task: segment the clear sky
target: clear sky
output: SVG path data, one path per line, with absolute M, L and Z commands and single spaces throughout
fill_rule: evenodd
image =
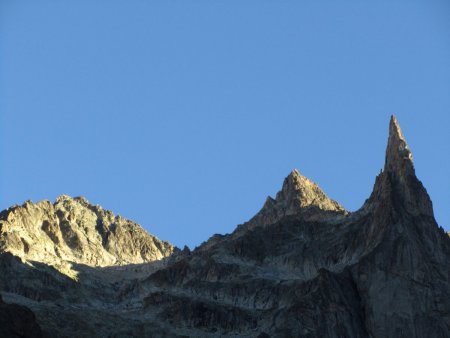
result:
M 59 194 L 83 195 L 90 201 L 140 223 L 150 232 L 181 247 L 185 244 L 194 247 L 215 233 L 227 233 L 256 213 L 268 195 L 274 195 L 279 189 L 285 176 L 294 168 L 320 185 L 326 193 L 350 210 L 358 209 L 371 192 L 375 177 L 383 165 L 390 113 L 397 116 L 414 156 L 416 171 L 432 198 L 438 223 L 450 231 L 450 4 L 449 0 L 327 1 L 201 1 L 118 1 L 114 0 L 34 1 L 1 0 L 0 9 L 0 209 L 28 200 L 55 199 Z

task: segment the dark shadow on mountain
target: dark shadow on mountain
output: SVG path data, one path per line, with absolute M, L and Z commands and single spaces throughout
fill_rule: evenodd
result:
M 8 304 L 3 302 L 1 295 L 0 296 L 0 337 L 5 338 L 16 338 L 20 337 L 25 338 L 39 338 L 43 337 L 41 327 L 37 324 L 35 314 L 27 307 L 15 304 Z
M 62 333 L 68 337 L 106 337 L 112 332 L 117 332 L 117 337 L 127 337 L 140 336 L 145 325 L 137 319 L 129 320 L 124 312 L 133 310 L 129 304 L 122 304 L 131 293 L 141 276 L 147 276 L 165 264 L 167 260 L 142 264 L 133 264 L 121 266 L 95 267 L 72 263 L 72 270 L 78 272 L 73 277 L 69 277 L 51 266 L 40 262 L 33 261 L 28 264 L 22 262 L 20 258 L 15 256 L 8 252 L 0 253 L 0 294 L 7 303 L 16 303 L 29 308 L 35 313 L 38 322 L 44 329 L 44 335 L 48 337 L 59 337 Z M 157 328 L 159 324 L 153 322 L 152 327 Z M 155 337 L 166 336 L 162 334 Z

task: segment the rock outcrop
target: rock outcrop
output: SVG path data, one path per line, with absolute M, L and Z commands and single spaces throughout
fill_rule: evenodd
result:
M 103 337 L 111 335 L 111 332 L 127 332 L 135 328 L 127 328 L 128 318 L 121 318 L 115 311 L 114 307 L 119 300 L 120 288 L 143 275 L 147 275 L 166 264 L 166 259 L 179 250 L 166 241 L 162 241 L 147 232 L 137 224 L 100 207 L 92 205 L 83 197 L 72 198 L 63 194 L 53 204 L 45 200 L 35 204 L 28 200 L 21 206 L 14 206 L 0 213 L 0 293 L 7 302 L 20 304 L 29 308 L 34 312 L 45 336 L 54 337 Z M 105 325 L 102 321 L 109 321 L 104 332 L 96 327 Z M 124 305 L 129 309 L 133 299 Z
M 372 194 L 359 210 L 351 213 L 326 196 L 316 184 L 294 171 L 286 179 L 275 199 L 269 198 L 256 216 L 227 235 L 216 235 L 192 252 L 186 248 L 181 252 L 149 235 L 142 235 L 132 222 L 120 221 L 83 200 L 64 197 L 53 205 L 45 202 L 46 208 L 30 204 L 9 209 L 1 214 L 0 290 L 7 301 L 30 307 L 45 335 L 59 337 L 144 337 L 388 337 L 450 337 L 450 238 L 434 219 L 431 200 L 422 184 L 416 177 L 411 152 L 394 116 L 390 123 L 384 170 L 376 178 Z M 55 264 L 55 260 L 71 262 L 76 279 Z
M 282 188 L 276 195 L 275 199 L 269 196 L 266 201 L 262 209 L 249 221 L 241 226 L 242 229 L 252 229 L 258 226 L 266 226 L 275 223 L 285 217 L 301 214 L 304 218 L 309 218 L 320 215 L 322 217 L 325 215 L 331 215 L 336 216 L 338 213 L 344 215 L 348 213 L 339 203 L 329 198 L 321 189 L 318 185 L 299 173 L 298 169 L 294 169 L 285 179 Z
M 34 204 L 30 201 L 25 202 L 22 206 L 15 206 L 4 211 L 0 215 L 0 250 L 9 252 L 28 261 L 35 261 L 51 265 L 62 271 L 70 267 L 70 264 L 82 264 L 94 267 L 117 265 L 136 264 L 155 261 L 170 256 L 175 249 L 170 243 L 160 240 L 146 232 L 141 226 L 100 207 L 92 205 L 83 197 L 72 198 L 65 195 L 58 197 L 54 204 L 46 200 Z
M 377 177 L 373 192 L 365 206 L 373 210 L 378 207 L 388 210 L 383 206 L 395 204 L 399 212 L 406 214 L 421 215 L 425 215 L 433 218 L 433 214 L 432 203 L 425 189 L 416 176 L 411 153 L 401 130 L 395 117 L 392 115 L 389 127 L 389 137 L 386 152 L 385 164 L 383 172 Z

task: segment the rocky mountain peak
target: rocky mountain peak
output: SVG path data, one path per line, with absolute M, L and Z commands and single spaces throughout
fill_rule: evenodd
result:
M 412 158 L 412 154 L 407 144 L 398 122 L 395 116 L 391 116 L 389 127 L 389 134 L 386 152 L 384 170 L 377 176 L 372 194 L 364 206 L 364 208 L 372 208 L 381 207 L 386 212 L 390 210 L 387 206 L 399 211 L 404 210 L 411 214 L 416 215 L 420 214 L 434 217 L 431 200 L 426 190 L 421 182 L 416 176 Z
M 142 263 L 154 261 L 171 255 L 175 248 L 170 243 L 162 241 L 146 232 L 140 225 L 124 218 L 113 214 L 112 212 L 91 204 L 83 197 L 72 198 L 66 195 L 60 195 L 53 204 L 47 200 L 36 203 L 27 200 L 22 206 L 15 206 L 5 210 L 0 215 L 0 250 L 9 252 L 25 260 L 42 262 L 53 266 L 66 273 L 72 263 L 94 266 L 105 266 Z
M 414 174 L 414 169 L 412 159 L 412 154 L 410 150 L 404 137 L 396 117 L 392 115 L 390 120 L 389 129 L 389 134 L 387 147 L 386 152 L 385 165 L 384 170 L 388 172 L 394 173 L 399 176 L 403 176 L 409 174 Z
M 274 223 L 286 216 L 301 216 L 304 218 L 313 219 L 325 217 L 329 214 L 340 214 L 344 215 L 348 213 L 339 203 L 329 198 L 318 185 L 303 175 L 295 168 L 284 180 L 281 190 L 277 193 L 275 198 L 267 197 L 263 207 L 251 220 L 241 226 L 237 230 L 237 234 L 241 233 L 243 229 L 251 229 L 258 226 L 266 226 Z
M 281 190 L 276 194 L 275 204 L 279 207 L 285 209 L 285 215 L 295 214 L 305 208 L 314 206 L 321 210 L 335 211 L 344 212 L 345 210 L 340 204 L 335 201 L 330 199 L 326 195 L 318 185 L 306 177 L 300 174 L 298 170 L 294 169 L 285 179 Z

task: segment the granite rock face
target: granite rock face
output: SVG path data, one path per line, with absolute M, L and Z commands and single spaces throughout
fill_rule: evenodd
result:
M 268 196 L 262 209 L 249 221 L 241 226 L 239 230 L 243 231 L 254 228 L 258 226 L 265 226 L 273 224 L 287 216 L 301 215 L 305 218 L 312 219 L 317 217 L 322 218 L 331 215 L 335 216 L 339 214 L 345 215 L 349 213 L 337 202 L 331 199 L 322 191 L 318 185 L 299 173 L 298 169 L 294 169 L 285 179 L 282 188 L 277 194 L 275 198 Z
M 150 235 L 133 236 L 129 230 L 134 223 L 116 221 L 100 208 L 91 206 L 85 200 L 63 197 L 53 205 L 43 201 L 45 208 L 30 204 L 9 209 L 1 214 L 0 291 L 6 301 L 29 307 L 35 314 L 44 335 L 55 337 L 224 337 L 450 337 L 450 238 L 434 219 L 431 200 L 422 184 L 416 177 L 411 154 L 397 121 L 392 116 L 389 128 L 389 136 L 384 169 L 376 179 L 372 194 L 357 212 L 349 212 L 328 197 L 317 185 L 295 171 L 286 178 L 281 190 L 274 199 L 268 198 L 260 213 L 228 235 L 215 235 L 192 252 L 187 248 L 180 251 Z M 59 261 L 70 262 L 70 269 L 60 268 Z
M 100 207 L 92 205 L 83 197 L 72 198 L 62 194 L 53 204 L 45 200 L 35 204 L 28 200 L 21 206 L 14 206 L 0 213 L 0 292 L 7 303 L 16 303 L 29 307 L 36 315 L 45 335 L 52 337 L 83 337 L 108 336 L 112 332 L 126 330 L 126 319 L 117 318 L 113 311 L 108 311 L 117 301 L 120 287 L 128 281 L 136 279 L 142 274 L 146 275 L 165 264 L 165 259 L 178 250 L 166 241 L 162 241 L 146 232 L 141 226 Z M 111 322 L 104 332 L 95 328 L 108 318 Z
M 35 204 L 30 201 L 25 202 L 22 206 L 15 206 L 4 211 L 0 215 L 0 250 L 6 251 L 30 261 L 35 261 L 48 264 L 63 269 L 71 263 L 82 264 L 97 267 L 116 265 L 135 264 L 154 261 L 172 255 L 174 248 L 170 243 L 160 240 L 149 234 L 137 224 L 122 217 L 114 215 L 111 211 L 105 210 L 99 206 L 92 205 L 83 197 L 72 198 L 62 194 L 53 204 L 46 200 Z

